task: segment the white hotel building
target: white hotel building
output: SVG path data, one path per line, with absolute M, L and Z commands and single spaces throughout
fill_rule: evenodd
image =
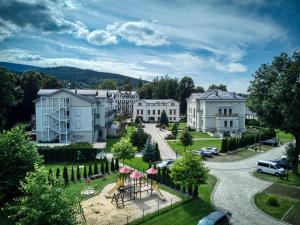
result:
M 210 132 L 221 136 L 225 132 L 229 132 L 234 135 L 238 134 L 245 131 L 245 103 L 246 99 L 234 93 L 227 92 L 219 90 L 210 90 L 203 93 L 193 93 L 190 97 L 186 99 L 187 103 L 187 125 L 199 131 Z
M 115 132 L 112 123 L 114 116 L 113 96 L 106 90 L 81 90 L 59 89 L 41 89 L 38 93 L 38 97 L 35 101 L 36 133 L 38 142 L 58 142 L 62 143 L 75 142 L 92 142 L 99 141 L 106 138 L 107 134 L 113 133 Z
M 155 122 L 159 121 L 162 112 L 165 111 L 169 120 L 169 122 L 179 122 L 180 119 L 179 114 L 179 102 L 176 101 L 171 99 L 143 99 L 133 104 L 133 121 L 138 115 L 145 122 Z
M 131 116 L 133 113 L 133 104 L 138 101 L 139 101 L 139 96 L 137 92 L 135 91 L 124 91 L 114 90 L 110 90 L 108 91 L 114 95 L 114 101 L 117 111 L 122 115 Z

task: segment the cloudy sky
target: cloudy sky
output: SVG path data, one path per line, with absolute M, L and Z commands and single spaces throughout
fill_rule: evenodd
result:
M 254 72 L 261 64 L 270 62 L 273 57 L 283 52 L 291 53 L 296 50 L 300 50 L 300 6 L 299 1 L 276 0 L 272 1 L 254 0 L 203 1 L 197 0 L 134 0 L 89 0 L 85 1 L 67 0 L 0 0 L 0 61 L 21 63 L 44 67 L 64 65 L 118 73 L 150 80 L 157 75 L 168 75 L 180 78 L 186 75 L 191 76 L 197 85 L 206 87 L 212 83 L 222 83 L 227 85 L 231 91 L 244 92 L 247 88 Z

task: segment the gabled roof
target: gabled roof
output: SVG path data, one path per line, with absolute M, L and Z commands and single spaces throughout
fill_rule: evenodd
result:
M 177 102 L 176 100 L 170 99 L 142 99 L 139 101 L 137 102 L 143 102 L 149 104 L 166 104 L 172 102 L 172 101 Z
M 87 92 L 78 92 L 78 90 L 71 89 L 67 89 L 61 88 L 63 89 L 40 89 L 38 92 L 38 96 L 44 96 L 49 97 L 53 95 L 61 92 L 65 92 L 70 94 L 76 97 L 78 97 L 86 101 L 91 102 L 95 102 L 96 99 L 92 98 L 91 97 L 92 93 L 93 93 L 97 94 L 95 92 L 91 92 L 91 90 L 84 90 Z
M 203 93 L 194 93 L 189 97 L 191 98 L 203 100 L 239 100 L 243 101 L 247 100 L 243 97 L 238 95 L 234 92 L 230 92 L 214 89 L 216 90 L 209 90 Z

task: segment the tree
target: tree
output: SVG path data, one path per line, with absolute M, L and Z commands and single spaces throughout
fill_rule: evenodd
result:
M 69 181 L 68 175 L 68 171 L 66 166 L 64 166 L 63 173 L 63 177 L 65 185 L 68 185 Z
M 92 170 L 92 166 L 93 165 L 89 164 L 88 176 L 91 177 L 93 174 Z
M 86 165 L 84 165 L 84 178 L 87 179 L 87 174 Z
M 34 168 L 34 164 L 38 163 L 39 165 L 42 161 L 38 153 L 36 146 L 24 132 L 19 126 L 15 128 L 4 132 L 0 134 L 0 202 L 6 202 L 10 201 L 20 193 L 18 188 L 20 181 L 24 180 L 26 173 L 32 171 Z
M 111 161 L 111 165 L 110 168 L 111 172 L 114 172 L 115 170 L 114 159 L 112 157 Z
M 75 178 L 73 166 L 72 165 L 71 172 L 71 181 L 74 182 L 75 182 Z
M 155 143 L 155 161 L 157 161 L 161 160 L 161 157 L 159 148 L 158 143 Z
M 101 161 L 100 168 L 101 174 L 104 174 L 105 172 L 105 166 L 104 161 L 102 158 Z
M 203 87 L 199 86 L 197 86 L 193 92 L 197 93 L 201 93 L 205 92 L 205 89 Z
M 123 82 L 123 85 L 121 89 L 124 91 L 132 91 L 132 86 L 130 82 L 128 77 L 126 77 Z
M 141 123 L 140 117 L 138 116 L 137 115 L 134 122 L 136 126 L 139 126 Z
M 287 159 L 289 162 L 293 162 L 295 159 L 294 160 L 295 155 L 294 154 L 295 148 L 295 144 L 291 142 L 289 142 L 285 148 L 287 157 Z M 297 160 L 298 160 L 298 159 L 296 156 Z
M 293 135 L 296 141 L 296 146 L 293 152 L 293 173 L 298 174 L 298 163 L 297 158 L 300 153 L 300 100 L 299 102 L 300 94 L 300 86 L 299 82 L 300 78 L 300 52 L 296 52 L 290 57 L 284 53 L 279 56 L 274 58 L 271 64 L 264 64 L 253 74 L 254 80 L 251 82 L 248 90 L 249 94 L 248 103 L 250 110 L 256 113 L 259 120 L 264 124 L 269 127 L 282 130 Z
M 227 86 L 222 84 L 216 85 L 217 84 L 213 84 L 209 86 L 208 89 L 209 90 L 216 90 L 217 89 L 218 90 L 227 91 Z
M 200 156 L 198 155 L 193 154 L 189 151 L 185 151 L 182 155 L 182 157 L 177 159 L 173 164 L 171 168 L 171 173 L 170 175 L 173 180 L 174 183 L 180 185 L 184 187 L 191 187 L 206 183 L 208 175 L 208 170 L 205 166 Z
M 178 131 L 178 127 L 177 123 L 174 123 L 173 127 L 172 125 L 172 130 L 171 131 L 174 137 L 176 138 Z
M 58 224 L 73 225 L 77 224 L 77 219 L 79 211 L 78 208 L 78 202 L 72 196 L 68 195 L 63 191 L 64 183 L 62 179 L 51 176 L 49 181 L 47 171 L 44 166 L 39 168 L 36 166 L 34 171 L 28 173 L 24 182 L 21 182 L 21 191 L 24 195 L 17 199 L 16 204 L 10 207 L 13 219 L 17 225 L 29 225 L 52 224 Z
M 102 89 L 112 90 L 116 90 L 118 87 L 118 86 L 115 80 L 110 79 L 107 79 L 103 80 L 99 85 L 98 83 L 97 88 Z
M 138 150 L 141 150 L 144 146 L 147 140 L 150 136 L 151 135 L 146 134 L 142 128 L 137 128 L 137 130 L 132 133 L 130 137 L 130 140 L 133 146 L 137 147 Z
M 56 171 L 56 176 L 57 178 L 60 177 L 60 169 L 58 167 Z
M 99 172 L 97 162 L 95 162 L 94 165 L 94 174 L 99 174 Z
M 166 125 L 164 126 L 168 126 L 169 122 L 166 112 L 163 110 L 161 113 L 160 119 L 160 123 Z
M 151 162 L 155 160 L 155 150 L 153 144 L 151 142 L 151 138 L 148 138 L 146 142 L 145 146 L 142 151 L 143 153 L 143 160 L 146 162 Z
M 105 160 L 105 173 L 109 173 L 109 167 L 107 158 L 105 156 L 104 160 L 105 158 L 104 162 Z
M 119 169 L 119 162 L 118 158 L 116 158 L 115 165 L 115 170 L 118 171 Z
M 180 104 L 180 112 L 182 113 L 186 113 L 187 106 L 186 99 L 186 98 L 190 97 L 190 96 L 195 88 L 194 83 L 192 79 L 192 78 L 185 76 L 180 81 L 178 87 L 179 98 Z
M 124 164 L 125 159 L 131 160 L 132 159 L 135 157 L 135 153 L 137 150 L 137 148 L 133 146 L 129 140 L 125 138 L 122 138 L 119 142 L 115 143 L 112 147 L 112 151 L 114 158 L 120 159 L 123 160 L 123 166 Z
M 53 172 L 51 168 L 49 170 L 49 176 L 53 175 Z
M 185 148 L 186 151 L 186 147 L 192 145 L 193 143 L 192 136 L 189 130 L 187 128 L 185 129 L 184 129 L 180 136 L 180 139 L 181 143 Z
M 143 85 L 143 79 L 142 81 L 141 77 L 139 77 L 137 85 L 137 88 L 141 88 Z
M 77 176 L 77 180 L 81 180 L 80 169 L 79 165 L 77 165 L 77 171 L 76 171 L 77 173 L 76 178 Z

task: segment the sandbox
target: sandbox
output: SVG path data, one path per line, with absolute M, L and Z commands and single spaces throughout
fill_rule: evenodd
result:
M 102 225 L 121 225 L 131 221 L 135 219 L 143 217 L 143 213 L 145 215 L 159 210 L 177 202 L 181 200 L 180 198 L 166 191 L 160 190 L 165 198 L 164 202 L 157 194 L 150 195 L 150 194 L 146 192 L 142 193 L 141 199 L 137 198 L 134 200 L 125 202 L 125 206 L 122 208 L 118 208 L 115 204 L 111 203 L 111 199 L 105 197 L 105 194 L 115 186 L 115 182 L 104 187 L 100 194 L 96 196 L 84 201 L 81 203 L 86 221 L 86 224 L 91 225 L 97 224 Z

